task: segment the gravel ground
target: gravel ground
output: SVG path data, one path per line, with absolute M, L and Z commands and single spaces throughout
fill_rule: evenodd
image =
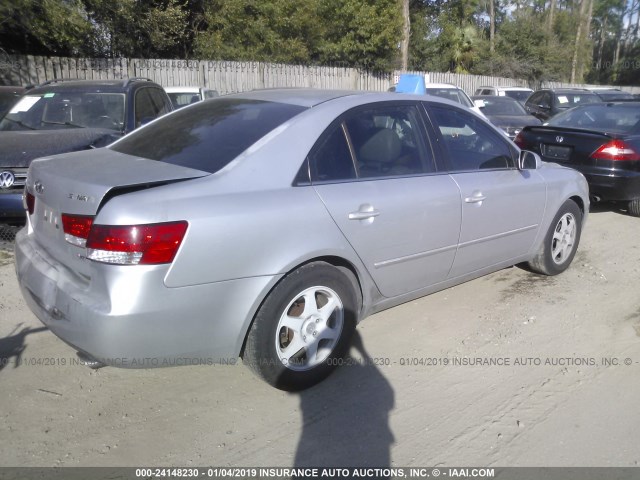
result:
M 294 395 L 265 386 L 243 366 L 199 366 L 149 370 L 102 369 L 94 371 L 76 363 L 74 351 L 46 330 L 27 309 L 19 293 L 9 251 L 0 251 L 0 439 L 0 466 L 305 466 L 383 465 L 392 466 L 638 466 L 640 461 L 640 382 L 640 301 L 637 292 L 640 275 L 640 219 L 604 209 L 591 214 L 572 268 L 557 277 L 541 277 L 514 267 L 377 314 L 360 324 L 352 358 L 373 358 L 373 362 L 353 362 L 316 387 Z

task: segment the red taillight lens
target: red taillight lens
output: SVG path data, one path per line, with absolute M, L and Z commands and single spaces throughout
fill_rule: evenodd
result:
M 121 226 L 93 225 L 86 243 L 88 258 L 100 262 L 125 265 L 138 264 L 155 264 L 170 263 L 174 258 L 187 230 L 188 223 L 184 221 L 157 224 Z
M 624 141 L 619 139 L 615 139 L 598 148 L 596 151 L 591 154 L 591 158 L 618 161 L 636 161 L 640 160 L 640 154 Z
M 514 143 L 521 149 L 527 149 L 528 144 L 525 140 L 523 134 L 523 132 L 519 132 L 515 137 L 514 139 Z
M 35 196 L 29 192 L 25 190 L 25 196 L 26 208 L 28 212 L 29 216 L 33 214 L 35 209 Z
M 89 216 L 62 214 L 61 217 L 62 218 L 63 230 L 65 234 L 65 240 L 70 243 L 77 246 L 84 247 L 93 223 L 94 216 Z

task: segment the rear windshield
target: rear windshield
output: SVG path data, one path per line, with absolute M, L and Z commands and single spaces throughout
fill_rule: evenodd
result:
M 571 127 L 610 132 L 618 132 L 623 133 L 630 132 L 634 132 L 640 129 L 640 103 L 636 104 L 607 106 L 606 104 L 591 105 L 577 108 L 558 114 L 547 122 L 552 126 Z
M 498 116 L 502 115 L 507 116 L 524 116 L 528 115 L 522 106 L 516 101 L 503 100 L 499 97 L 483 97 L 481 101 L 483 102 L 482 112 L 486 115 L 494 115 Z
M 145 127 L 130 134 L 109 148 L 122 153 L 213 173 L 221 169 L 258 140 L 306 108 L 296 105 L 234 98 L 222 98 L 198 103 L 170 114 Z
M 441 88 L 431 87 L 426 89 L 426 94 L 436 96 L 443 98 L 459 103 L 467 107 L 473 107 L 473 104 L 469 100 L 465 93 L 460 90 L 456 88 Z
M 506 92 L 505 90 L 505 95 L 511 98 L 515 99 L 520 102 L 524 102 L 528 99 L 532 92 L 530 91 L 523 91 L 507 90 Z

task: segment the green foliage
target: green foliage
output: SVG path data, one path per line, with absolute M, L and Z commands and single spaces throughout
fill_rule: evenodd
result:
M 96 31 L 93 40 L 93 46 L 99 56 L 122 57 L 164 58 L 175 56 L 181 49 L 182 43 L 187 36 L 185 28 L 187 13 L 180 0 L 155 1 L 151 0 L 83 0 L 88 16 L 95 25 Z
M 84 14 L 83 6 L 79 0 L 0 0 L 0 46 L 7 52 L 65 56 L 79 55 L 91 53 L 86 47 L 86 39 L 91 36 L 92 27 Z
M 249 0 L 214 0 L 207 3 L 203 18 L 206 27 L 197 33 L 195 40 L 195 55 L 201 58 L 231 60 L 245 60 L 302 63 L 309 63 L 319 41 L 322 27 L 318 21 L 317 8 L 314 2 L 292 2 L 284 0 L 257 1 Z
M 396 0 L 0 0 L 0 47 L 7 52 L 38 55 L 149 58 L 194 58 L 257 61 L 304 64 L 329 64 L 387 71 L 397 68 L 402 31 L 402 1 Z M 594 0 L 592 20 L 588 29 L 584 13 L 579 36 L 581 2 L 591 0 L 557 0 L 550 25 L 551 0 L 410 0 L 409 68 L 413 70 L 446 71 L 523 78 L 536 82 L 543 80 L 568 81 L 571 76 L 572 60 L 577 45 L 576 80 L 607 83 L 639 83 L 640 40 L 636 26 L 637 12 L 628 12 L 627 0 Z M 495 38 L 493 52 L 489 45 L 489 15 L 491 4 L 495 13 Z
M 288 0 L 215 0 L 208 4 L 204 16 L 206 27 L 197 35 L 195 50 L 197 56 L 214 59 L 267 61 L 295 63 L 339 63 L 352 66 L 361 66 L 376 69 L 388 70 L 396 55 L 401 21 L 400 14 L 395 0 L 364 1 L 360 0 L 328 0 L 301 2 L 292 2 Z
M 395 0 L 321 0 L 320 4 L 319 19 L 324 26 L 324 35 L 318 49 L 318 61 L 325 63 L 331 63 L 340 62 L 346 65 L 363 67 L 374 70 L 391 70 L 398 53 L 398 46 L 401 36 L 402 19 L 399 3 Z

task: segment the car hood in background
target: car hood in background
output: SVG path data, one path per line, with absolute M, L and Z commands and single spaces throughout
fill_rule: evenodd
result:
M 0 131 L 0 167 L 28 167 L 31 161 L 36 158 L 46 156 L 69 152 L 85 150 L 94 147 L 105 147 L 123 135 L 119 132 L 107 129 L 83 128 L 71 128 L 65 129 L 22 131 Z

